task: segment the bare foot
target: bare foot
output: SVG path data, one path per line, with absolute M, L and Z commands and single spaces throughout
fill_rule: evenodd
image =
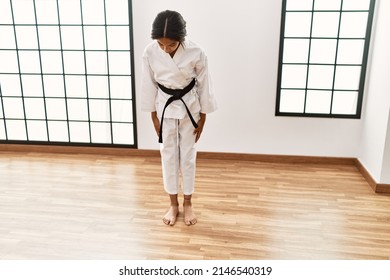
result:
M 192 206 L 191 204 L 184 204 L 183 209 L 184 207 L 184 220 L 185 224 L 189 226 L 189 225 L 193 225 L 197 223 L 197 219 L 196 216 L 193 211 Z
M 175 224 L 177 216 L 178 216 L 179 212 L 178 206 L 171 206 L 168 211 L 163 218 L 163 222 L 167 225 L 173 226 Z

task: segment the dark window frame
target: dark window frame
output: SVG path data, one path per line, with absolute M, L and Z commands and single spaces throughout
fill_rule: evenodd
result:
M 285 38 L 307 39 L 311 41 L 313 39 L 312 34 L 313 19 L 315 0 L 312 3 L 312 10 L 304 10 L 286 11 L 286 5 L 288 0 L 283 0 L 282 6 L 281 27 L 280 37 L 279 60 L 276 101 L 275 116 L 307 117 L 337 118 L 360 119 L 362 110 L 365 82 L 367 67 L 373 19 L 375 7 L 375 0 L 371 0 L 368 12 L 367 25 L 365 38 L 357 38 L 360 39 L 364 39 L 364 47 L 362 60 L 360 77 L 357 100 L 356 113 L 354 114 L 337 114 L 332 112 L 335 77 L 336 70 L 334 70 L 333 83 L 331 90 L 331 100 L 329 113 L 313 113 L 305 112 L 306 108 L 307 91 L 311 89 L 307 88 L 308 83 L 309 65 L 329 65 L 327 64 L 310 63 L 309 59 L 304 63 L 283 63 L 284 47 L 284 42 Z M 288 64 L 295 65 L 307 65 L 306 83 L 306 88 L 298 88 L 305 91 L 304 106 L 303 112 L 281 112 L 280 108 L 281 98 L 281 93 L 282 89 L 292 90 L 296 90 L 296 88 L 282 88 L 282 78 L 283 66 Z M 309 37 L 285 37 L 286 13 L 305 12 L 311 13 L 311 29 Z M 359 12 L 358 10 L 350 11 L 342 11 L 343 0 L 341 0 L 341 5 L 340 10 L 322 11 L 320 12 L 340 12 L 340 19 L 343 12 Z M 338 32 L 337 38 L 327 38 L 330 39 L 337 39 L 337 45 L 340 39 Z M 309 44 L 308 56 L 310 56 L 311 45 Z M 336 69 L 337 64 L 336 61 L 333 65 Z M 336 60 L 338 50 L 336 46 Z M 312 89 L 313 90 L 325 90 L 323 89 Z M 340 20 L 339 22 L 339 30 L 340 32 Z
M 15 18 L 13 4 L 15 0 L 9 0 L 12 15 L 12 24 L 0 22 L 0 26 L 12 27 L 15 39 L 15 49 L 0 49 L 0 51 L 15 51 L 17 56 L 18 73 L 10 73 L 0 72 L 0 76 L 11 75 L 19 77 L 21 94 L 17 96 L 11 94 L 7 94 L 1 84 L 0 78 L 0 125 L 2 122 L 5 132 L 5 138 L 0 139 L 0 144 L 22 144 L 45 145 L 78 146 L 109 147 L 116 147 L 137 148 L 136 105 L 135 92 L 133 30 L 132 15 L 132 0 L 127 1 L 128 5 L 128 24 L 119 24 L 107 23 L 107 19 L 106 0 L 101 0 L 104 8 L 104 22 L 96 24 L 84 24 L 82 0 L 77 1 L 80 3 L 81 24 L 62 24 L 60 13 L 60 0 L 56 0 L 55 3 L 57 10 L 57 23 L 49 24 L 38 23 L 36 1 L 32 0 L 34 9 L 35 23 L 22 24 L 20 23 L 15 23 Z M 81 27 L 82 31 L 83 48 L 78 50 L 64 49 L 62 40 L 61 27 L 74 26 Z M 108 27 L 126 27 L 129 31 L 129 49 L 111 49 L 108 45 Z M 16 30 L 17 26 L 28 26 L 35 27 L 38 45 L 37 48 L 27 49 L 18 48 L 18 42 Z M 89 27 L 99 27 L 104 28 L 106 48 L 99 50 L 86 48 L 84 30 Z M 50 49 L 42 49 L 40 46 L 39 27 L 58 27 L 60 42 L 60 48 Z M 84 57 L 83 63 L 85 68 L 85 73 L 71 73 L 65 72 L 64 52 L 75 52 L 73 51 L 82 52 Z M 98 52 L 105 53 L 107 72 L 101 74 L 95 73 L 89 73 L 87 70 L 87 53 Z M 42 65 L 42 52 L 56 52 L 61 54 L 62 69 L 62 73 L 52 73 L 44 71 Z M 81 77 L 85 80 L 87 93 L 86 97 L 71 97 L 67 96 L 67 84 L 65 79 L 70 76 L 76 76 Z M 39 57 L 40 71 L 35 73 L 27 73 L 21 70 L 19 54 L 22 52 L 37 52 Z M 88 77 L 105 77 L 107 81 L 108 97 L 90 97 L 88 94 Z M 110 73 L 110 55 L 116 53 L 124 53 L 129 54 L 129 74 L 117 73 Z M 61 76 L 63 80 L 63 86 L 64 96 L 58 97 L 52 96 L 48 97 L 45 92 L 44 77 L 48 76 Z M 111 90 L 110 81 L 114 77 L 124 77 L 124 80 L 129 81 L 129 87 L 131 91 L 129 98 L 113 98 Z M 88 119 L 69 119 L 68 104 L 69 100 L 84 100 L 88 108 Z M 27 77 L 39 77 L 42 85 L 42 95 L 36 97 L 32 96 L 25 97 L 22 78 Z M 66 119 L 49 119 L 47 112 L 47 100 L 58 100 L 65 101 Z M 109 120 L 90 119 L 90 102 L 95 100 L 105 102 L 109 107 Z M 124 121 L 113 120 L 112 110 L 114 101 L 118 103 L 124 103 L 131 104 L 131 119 Z M 71 136 L 70 124 L 82 123 L 89 126 L 89 141 L 83 141 L 73 142 Z M 46 122 L 46 140 L 30 140 L 29 134 L 28 121 L 39 123 Z M 45 118 L 28 118 L 26 114 L 26 101 L 33 101 L 34 99 L 40 102 L 43 101 Z M 67 140 L 51 141 L 49 133 L 49 121 L 54 125 L 60 123 L 66 123 L 68 137 Z M 7 131 L 9 121 L 13 121 L 24 122 L 26 140 L 20 140 L 9 137 Z M 6 116 L 4 100 L 21 100 L 21 105 L 23 109 L 23 117 L 12 118 Z M 109 141 L 100 141 L 93 140 L 91 124 L 103 124 L 109 127 L 111 136 Z M 122 124 L 128 128 L 133 128 L 127 133 L 133 137 L 130 142 L 122 142 L 115 139 L 113 129 L 116 124 L 118 131 Z

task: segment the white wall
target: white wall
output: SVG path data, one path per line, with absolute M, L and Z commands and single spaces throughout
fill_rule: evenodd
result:
M 366 86 L 362 129 L 361 144 L 361 148 L 358 155 L 359 159 L 377 182 L 384 183 L 390 183 L 390 130 L 388 128 L 390 101 L 390 86 L 389 82 L 390 66 L 390 34 L 388 28 L 390 25 L 390 1 L 384 0 L 376 0 L 376 6 L 375 17 L 376 21 L 374 25 L 370 50 L 371 54 L 371 60 L 370 71 L 367 79 L 368 81 Z M 385 147 L 387 151 L 385 154 Z
M 141 56 L 143 49 L 150 40 L 151 23 L 158 12 L 167 9 L 178 10 L 187 21 L 189 38 L 200 44 L 207 51 L 215 91 L 219 107 L 218 111 L 208 116 L 205 129 L 198 147 L 201 151 L 266 154 L 301 155 L 348 157 L 357 157 L 359 149 L 359 140 L 362 120 L 309 118 L 279 117 L 274 116 L 276 94 L 281 14 L 281 0 L 243 0 L 239 1 L 219 0 L 133 0 L 133 13 L 135 52 L 135 66 L 137 102 L 140 101 Z M 137 116 L 139 149 L 158 149 L 157 139 L 148 114 L 140 111 L 138 106 Z
M 385 147 L 383 155 L 383 159 L 381 175 L 380 182 L 383 183 L 390 184 L 390 109 L 389 112 L 388 121 L 386 137 Z

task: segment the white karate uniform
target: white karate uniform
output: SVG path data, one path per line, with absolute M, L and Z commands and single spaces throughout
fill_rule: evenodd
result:
M 192 90 L 182 98 L 189 109 L 195 121 L 199 120 L 199 113 L 207 114 L 217 110 L 217 105 L 211 87 L 211 83 L 208 70 L 207 58 L 203 50 L 191 41 L 185 40 L 178 48 L 173 58 L 167 53 L 162 50 L 155 40 L 145 48 L 143 56 L 143 77 L 141 89 L 141 111 L 152 112 L 156 111 L 161 123 L 162 114 L 166 101 L 172 96 L 165 93 L 158 87 L 157 83 L 171 89 L 184 89 L 195 77 L 196 83 Z M 165 191 L 170 194 L 178 194 L 180 187 L 179 172 L 182 176 L 182 188 L 183 194 L 188 195 L 192 194 L 194 190 L 196 156 L 194 128 L 188 116 L 184 105 L 181 100 L 175 100 L 165 110 L 162 136 L 163 142 L 160 146 Z

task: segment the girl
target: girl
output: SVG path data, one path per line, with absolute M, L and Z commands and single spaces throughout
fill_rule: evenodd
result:
M 155 40 L 144 49 L 143 60 L 142 102 L 141 107 L 143 111 L 150 112 L 154 127 L 159 138 L 162 164 L 164 187 L 170 198 L 170 207 L 163 219 L 164 223 L 171 226 L 175 224 L 179 211 L 178 195 L 180 188 L 180 173 L 182 183 L 184 219 L 185 225 L 194 225 L 197 220 L 192 208 L 191 200 L 194 189 L 196 158 L 195 144 L 201 136 L 206 119 L 206 114 L 215 111 L 217 107 L 211 88 L 206 55 L 202 49 L 193 42 L 185 39 L 186 33 L 186 23 L 179 12 L 167 10 L 158 14 L 152 25 L 151 39 Z

